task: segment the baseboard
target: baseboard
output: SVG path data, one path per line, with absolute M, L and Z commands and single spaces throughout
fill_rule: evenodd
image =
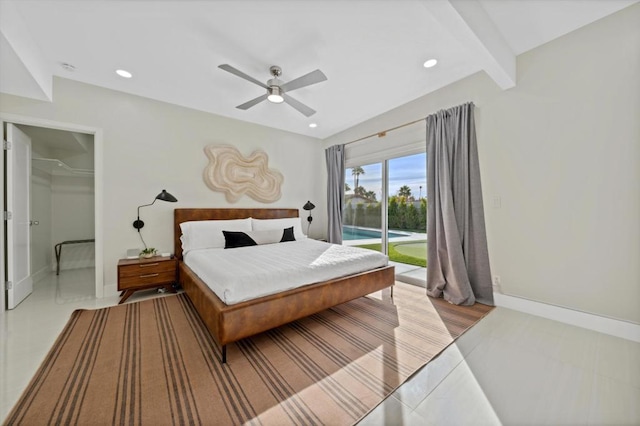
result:
M 498 293 L 494 293 L 494 299 L 496 306 L 504 307 L 572 325 L 604 333 L 636 342 L 640 342 L 640 324 L 633 323 L 557 306 L 513 296 Z
M 31 274 L 32 280 L 34 283 L 39 281 L 46 277 L 50 272 L 52 270 L 52 266 L 50 265 L 46 265 L 46 266 L 42 268 L 38 271 L 34 273 Z

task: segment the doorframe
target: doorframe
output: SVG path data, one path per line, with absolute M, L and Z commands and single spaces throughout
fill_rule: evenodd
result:
M 103 130 L 99 128 L 26 116 L 4 113 L 0 113 L 0 132 L 3 142 L 6 137 L 4 133 L 4 123 L 19 124 L 72 132 L 91 134 L 94 138 L 94 205 L 95 261 L 95 298 L 104 298 L 104 246 L 103 223 L 103 190 L 104 186 L 103 165 Z M 2 261 L 0 261 L 0 277 L 4 277 L 4 253 L 0 251 Z M 0 168 L 0 187 L 4 188 L 4 167 L 3 164 Z M 5 307 L 5 293 L 3 284 L 0 299 L 0 306 Z M 0 227 L 1 242 L 5 240 L 4 227 Z M 0 197 L 0 211 L 4 211 L 4 197 Z

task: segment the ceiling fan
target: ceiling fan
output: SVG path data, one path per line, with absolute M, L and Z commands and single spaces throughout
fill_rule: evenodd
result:
M 308 117 L 316 113 L 316 111 L 286 94 L 297 89 L 321 82 L 327 80 L 327 77 L 318 69 L 286 83 L 279 79 L 282 73 L 281 67 L 273 65 L 268 69 L 273 77 L 265 84 L 228 64 L 221 64 L 219 68 L 253 83 L 267 90 L 267 93 L 238 106 L 235 108 L 246 110 L 265 100 L 275 103 L 280 103 L 285 102 L 303 114 Z

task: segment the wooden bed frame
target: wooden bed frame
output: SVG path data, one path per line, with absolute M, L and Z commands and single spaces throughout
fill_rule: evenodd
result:
M 393 285 L 395 280 L 394 267 L 388 266 L 361 273 L 317 283 L 248 301 L 232 305 L 226 305 L 182 260 L 181 230 L 180 224 L 187 221 L 240 219 L 251 217 L 260 219 L 290 218 L 299 216 L 298 209 L 174 209 L 174 252 L 179 262 L 179 282 L 214 338 L 221 347 L 221 361 L 226 364 L 226 345 L 242 339 L 271 329 Z

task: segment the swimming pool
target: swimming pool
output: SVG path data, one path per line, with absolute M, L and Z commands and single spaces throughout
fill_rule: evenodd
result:
M 343 226 L 343 240 L 371 239 L 377 239 L 381 238 L 381 230 L 365 229 L 352 226 Z M 398 233 L 392 232 L 388 232 L 388 238 L 407 236 L 407 234 Z

